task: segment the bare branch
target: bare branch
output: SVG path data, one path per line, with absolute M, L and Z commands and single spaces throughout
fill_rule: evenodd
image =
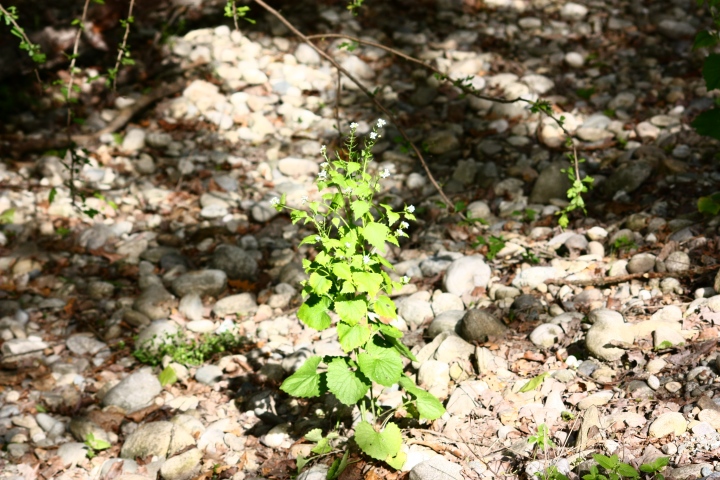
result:
M 72 91 L 74 84 L 75 66 L 78 55 L 79 43 L 85 24 L 90 0 L 85 0 L 83 11 L 78 28 L 73 47 L 73 52 L 71 56 L 71 61 L 69 69 L 70 71 L 70 77 L 67 88 L 66 99 L 68 106 L 67 125 L 69 128 L 72 118 L 72 109 L 70 105 L 71 101 Z
M 125 30 L 122 42 L 118 49 L 118 53 L 114 69 L 113 82 L 113 91 L 117 90 L 116 89 L 117 83 L 117 75 L 121 62 L 123 56 L 125 55 L 130 28 L 130 24 L 132 23 L 132 14 L 134 6 L 135 0 L 130 0 L 129 10 L 127 18 L 125 22 Z
M 18 32 L 19 35 L 21 35 L 22 41 L 30 47 L 34 45 L 27 36 L 24 30 L 16 21 L 15 16 L 11 12 L 7 10 L 0 3 L 0 13 L 2 13 L 7 23 L 8 21 L 12 26 L 14 31 Z M 38 82 L 42 88 L 42 83 L 37 66 L 34 70 Z M 32 55 L 32 51 L 28 52 Z

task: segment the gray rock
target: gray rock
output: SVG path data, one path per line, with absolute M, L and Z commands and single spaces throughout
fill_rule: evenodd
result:
M 438 315 L 450 310 L 464 310 L 464 304 L 461 298 L 455 294 L 442 292 L 440 293 L 436 292 L 432 298 L 432 304 L 431 304 L 434 315 Z
M 561 18 L 565 20 L 576 21 L 582 20 L 586 16 L 588 12 L 588 8 L 583 5 L 571 2 L 569 2 L 564 4 L 560 11 Z
M 551 199 L 567 199 L 567 191 L 570 186 L 570 182 L 566 173 L 560 171 L 568 167 L 565 163 L 556 162 L 551 164 L 542 170 L 536 180 L 529 198 L 529 203 L 547 205 Z
M 77 334 L 69 337 L 66 343 L 68 349 L 72 352 L 78 355 L 85 355 L 87 354 L 94 355 L 107 347 L 107 344 L 98 340 L 91 334 Z
M 630 193 L 638 189 L 650 176 L 653 170 L 651 164 L 643 160 L 639 160 L 626 163 L 615 169 L 608 179 L 602 185 L 602 192 L 607 197 L 612 197 L 622 190 L 626 193 Z
M 653 331 L 653 344 L 655 348 L 667 348 L 685 344 L 686 340 L 680 332 L 676 329 L 669 326 L 667 327 L 661 326 Z
M 696 33 L 697 29 L 687 22 L 677 21 L 670 19 L 664 19 L 658 25 L 658 31 L 663 35 L 671 39 L 680 39 L 693 37 Z
M 450 462 L 441 456 L 437 456 L 420 463 L 411 469 L 409 476 L 410 480 L 463 480 L 462 470 L 462 466 L 458 464 Z
M 198 448 L 193 448 L 165 461 L 160 468 L 160 474 L 163 480 L 188 480 L 194 477 L 199 471 L 203 454 Z
M 140 150 L 145 147 L 145 142 L 146 134 L 144 130 L 136 128 L 130 128 L 127 132 L 123 140 L 121 149 L 127 152 L 134 153 Z
M 557 278 L 563 276 L 560 270 L 554 267 L 531 267 L 517 273 L 511 284 L 517 288 L 529 287 L 534 288 L 549 279 Z
M 261 201 L 252 206 L 251 211 L 251 216 L 256 222 L 263 223 L 267 222 L 279 214 L 275 209 L 275 207 L 268 201 Z
M 463 339 L 469 342 L 486 342 L 489 336 L 503 336 L 509 330 L 506 326 L 492 314 L 485 310 L 475 309 L 471 309 L 466 312 L 461 321 L 459 328 L 460 334 Z
M 613 137 L 613 133 L 603 129 L 597 128 L 582 127 L 577 129 L 576 133 L 577 137 L 584 141 L 591 142 L 597 142 L 609 139 Z
M 186 448 L 195 445 L 195 440 L 189 432 L 184 428 L 167 421 L 160 421 L 140 425 L 133 433 L 128 436 L 123 445 L 120 456 L 127 459 L 144 458 L 150 456 L 156 456 L 165 458 L 169 457 Z
M 6 340 L 3 344 L 1 349 L 3 357 L 7 357 L 3 360 L 8 360 L 8 357 L 14 357 L 13 360 L 17 360 L 20 355 L 28 355 L 41 356 L 44 349 L 48 348 L 49 345 L 37 337 L 34 336 L 26 338 L 17 338 Z
M 195 374 L 195 379 L 200 382 L 207 385 L 213 385 L 219 381 L 222 377 L 223 373 L 222 369 L 218 366 L 214 365 L 207 365 L 199 368 L 198 369 Z
M 254 314 L 257 310 L 258 306 L 254 295 L 248 292 L 239 294 L 227 296 L 218 301 L 213 308 L 213 312 L 216 316 L 221 317 L 228 315 L 240 315 L 242 316 Z
M 627 271 L 632 274 L 637 273 L 645 273 L 650 271 L 654 269 L 656 261 L 656 257 L 654 255 L 647 253 L 640 253 L 633 256 L 627 265 Z
M 427 336 L 430 338 L 434 338 L 443 332 L 457 332 L 459 324 L 465 314 L 464 310 L 449 310 L 437 315 L 429 325 L 427 331 Z
M 449 153 L 459 152 L 460 148 L 460 143 L 456 135 L 451 130 L 439 130 L 431 133 L 426 137 L 425 141 L 428 146 L 428 150 L 431 154 L 438 155 L 451 154 Z
M 680 251 L 675 251 L 669 255 L 665 261 L 665 266 L 668 272 L 675 273 L 685 271 L 689 269 L 691 265 L 690 257 L 687 253 Z
M 294 54 L 299 64 L 315 65 L 319 65 L 321 61 L 320 55 L 309 45 L 305 43 L 300 43 L 296 49 Z
M 147 349 L 152 352 L 157 351 L 158 345 L 165 344 L 172 342 L 173 337 L 178 334 L 179 329 L 176 323 L 168 320 L 157 320 L 153 322 L 139 333 L 136 342 L 136 347 L 139 348 Z
M 564 331 L 559 325 L 549 324 L 541 324 L 533 330 L 529 337 L 531 342 L 537 346 L 545 348 L 549 348 L 556 344 L 560 340 L 564 337 Z
M 622 315 L 617 312 L 606 309 L 598 309 L 590 312 L 588 319 L 592 324 L 586 335 L 585 343 L 590 353 L 601 360 L 612 361 L 620 359 L 626 350 L 616 347 L 607 345 L 615 340 L 631 344 L 633 343 L 635 338 L 632 328 L 624 322 Z
M 678 436 L 686 432 L 687 428 L 687 421 L 681 413 L 677 412 L 667 412 L 659 416 L 650 424 L 648 433 L 651 438 L 661 438 L 671 434 Z
M 467 217 L 475 219 L 488 219 L 492 217 L 492 214 L 490 208 L 486 202 L 482 201 L 474 201 L 469 204 L 467 208 Z
M 182 275 L 172 282 L 172 290 L 177 296 L 182 297 L 191 293 L 195 293 L 201 296 L 217 296 L 223 292 L 227 286 L 227 274 L 221 270 L 213 270 L 209 269 L 190 272 Z
M 426 296 L 426 292 L 419 292 L 402 300 L 398 307 L 398 314 L 406 321 L 414 325 L 421 325 L 434 316 L 432 307 Z
M 453 333 L 452 335 L 447 336 L 442 342 L 437 349 L 434 356 L 436 360 L 450 364 L 454 360 L 467 360 L 474 353 L 475 347 Z
M 256 256 L 236 246 L 230 245 L 220 245 L 215 250 L 209 264 L 210 268 L 224 271 L 229 279 L 234 279 L 251 280 L 256 278 L 258 267 Z
M 166 318 L 170 315 L 171 311 L 177 304 L 175 297 L 171 294 L 161 285 L 150 285 L 142 291 L 133 304 L 133 308 L 151 320 L 156 320 Z
M 149 132 L 146 136 L 145 141 L 150 147 L 157 148 L 165 148 L 169 146 L 172 141 L 172 137 L 169 133 L 161 132 Z
M 310 468 L 305 470 L 298 475 L 296 480 L 326 480 L 328 471 L 329 469 L 327 465 L 321 464 L 315 464 Z
M 283 174 L 287 176 L 294 177 L 307 176 L 311 175 L 316 176 L 319 172 L 319 164 L 312 160 L 291 157 L 287 157 L 278 161 L 278 170 Z
M 64 467 L 73 467 L 87 456 L 87 447 L 84 443 L 74 442 L 69 442 L 61 445 L 58 449 L 57 454 L 61 459 Z
M 109 437 L 106 431 L 87 417 L 82 416 L 80 417 L 76 417 L 71 420 L 69 424 L 69 429 L 74 438 L 78 441 L 85 442 L 91 433 L 95 438 L 106 441 L 109 441 Z
M 448 386 L 450 380 L 449 367 L 447 363 L 436 360 L 426 360 L 420 367 L 418 371 L 417 378 L 418 385 L 424 388 L 439 399 L 442 400 L 446 399 L 449 393 Z
M 179 304 L 178 311 L 191 321 L 197 321 L 202 320 L 204 307 L 201 299 L 199 295 L 195 293 L 191 293 L 182 298 Z
M 162 391 L 162 387 L 156 376 L 152 374 L 151 369 L 143 369 L 132 374 L 121 381 L 111 389 L 107 393 L 103 398 L 102 402 L 104 406 L 117 406 L 129 413 L 139 410 L 148 406 L 152 403 L 155 397 Z
M 483 257 L 479 255 L 474 255 L 457 259 L 452 262 L 448 268 L 443 279 L 443 288 L 448 292 L 460 296 L 467 293 L 471 293 L 476 287 L 486 287 L 491 277 L 491 269 L 484 261 Z

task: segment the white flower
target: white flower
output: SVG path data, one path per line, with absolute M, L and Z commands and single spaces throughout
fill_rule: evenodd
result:
M 415 211 L 415 207 L 413 205 L 409 205 L 411 206 L 408 206 L 406 210 L 410 213 L 413 213 Z
M 370 138 L 374 140 L 375 139 L 376 139 L 378 135 L 377 134 L 376 132 L 370 132 L 369 137 L 370 135 Z
M 402 283 L 403 283 L 407 284 L 410 280 L 411 279 L 407 276 L 403 276 L 401 279 Z
M 402 230 L 398 228 L 396 231 L 396 236 L 402 236 L 406 234 L 402 231 Z
M 351 246 L 352 246 L 350 242 L 346 242 L 345 244 L 346 248 L 351 248 Z
M 275 197 L 271 199 L 270 202 L 272 205 L 279 205 L 280 201 L 281 200 L 277 197 Z
M 391 175 L 388 168 L 386 168 L 380 175 L 380 177 L 384 179 L 385 178 L 389 177 Z
M 377 127 L 379 128 L 383 128 L 386 123 L 387 122 L 383 119 L 378 119 L 377 122 Z
M 367 255 L 366 254 L 363 258 L 364 265 L 365 264 L 371 263 L 369 262 L 371 261 L 369 256 Z
M 316 235 L 315 238 L 316 241 L 319 242 L 322 240 L 320 236 L 318 235 Z
M 322 145 L 320 151 L 320 152 L 323 156 L 326 152 L 326 145 Z
M 318 174 L 318 178 L 322 179 L 326 179 L 327 177 L 327 172 L 324 170 L 323 170 Z
M 324 169 L 328 167 L 328 162 L 324 162 L 320 164 L 320 167 Z
M 367 317 L 371 320 L 378 320 L 379 318 L 379 316 L 373 312 L 367 312 Z
M 302 196 L 301 198 L 301 202 L 303 205 L 308 202 L 309 199 L 308 196 Z
M 353 132 L 354 131 L 358 128 L 358 124 L 354 122 L 350 124 L 350 128 Z
M 404 222 L 401 222 L 399 226 L 401 229 L 405 229 L 409 227 L 409 225 L 408 223 L 403 221 Z

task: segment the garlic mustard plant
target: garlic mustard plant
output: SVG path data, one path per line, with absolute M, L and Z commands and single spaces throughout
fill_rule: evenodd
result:
M 319 192 L 325 192 L 319 201 L 306 202 L 307 210 L 287 207 L 285 196 L 273 202 L 277 210 L 288 209 L 293 223 L 312 224 L 318 232 L 304 238 L 299 244 L 311 244 L 320 250 L 313 260 L 303 259 L 303 267 L 309 277 L 303 286 L 304 302 L 297 315 L 302 322 L 315 330 L 325 330 L 334 324 L 329 312 L 335 312 L 339 318 L 336 325 L 339 342 L 346 356 L 311 356 L 297 371 L 283 382 L 281 389 L 296 397 L 316 397 L 328 391 L 346 406 L 358 405 L 363 419 L 355 426 L 354 441 L 366 455 L 400 469 L 405 462 L 400 429 L 392 419 L 397 409 L 382 410 L 377 401 L 375 386 L 391 387 L 398 383 L 406 394 L 405 401 L 400 407 L 418 419 L 431 420 L 439 418 L 445 411 L 439 400 L 416 385 L 404 371 L 402 356 L 416 362 L 415 357 L 401 341 L 403 333 L 390 323 L 397 318 L 395 305 L 389 294 L 410 280 L 407 276 L 396 282 L 387 273 L 394 268 L 383 256 L 387 243 L 399 246 L 398 237 L 407 235 L 408 221 L 415 221 L 414 206 L 410 205 L 398 213 L 389 205 L 376 203 L 373 196 L 380 191 L 379 177 L 386 178 L 391 174 L 386 168 L 379 176 L 368 173 L 368 165 L 372 158 L 371 150 L 385 121 L 379 120 L 361 149 L 356 134 L 358 124 L 352 123 L 345 147 L 345 155 L 330 159 L 325 146 L 319 150 L 324 159 L 316 181 Z

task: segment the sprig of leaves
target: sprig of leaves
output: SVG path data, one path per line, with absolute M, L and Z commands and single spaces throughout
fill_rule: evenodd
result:
M 298 311 L 298 318 L 310 328 L 324 330 L 332 326 L 331 311 L 340 317 L 336 325 L 339 343 L 346 356 L 312 356 L 280 386 L 283 391 L 297 397 L 315 397 L 330 391 L 344 405 L 359 405 L 364 420 L 367 408 L 378 420 L 378 407 L 372 393 L 374 383 L 388 387 L 399 384 L 407 394 L 407 405 L 412 404 L 419 419 L 435 420 L 445 412 L 437 398 L 415 385 L 411 379 L 403 374 L 403 357 L 416 361 L 415 357 L 401 341 L 403 333 L 390 323 L 397 318 L 396 307 L 389 295 L 410 279 L 393 280 L 387 272 L 394 268 L 383 256 L 387 243 L 399 246 L 399 238 L 407 236 L 408 222 L 415 220 L 413 205 L 396 212 L 390 205 L 379 203 L 374 198 L 381 188 L 380 180 L 390 175 L 389 170 L 373 175 L 368 170 L 373 147 L 385 122 L 380 119 L 361 148 L 356 137 L 357 124 L 352 124 L 343 155 L 330 158 L 325 147 L 321 149 L 324 162 L 316 180 L 318 191 L 325 192 L 319 201 L 302 200 L 307 210 L 287 207 L 285 195 L 272 201 L 278 211 L 289 210 L 292 222 L 313 226 L 317 233 L 306 236 L 299 244 L 311 244 L 320 251 L 312 260 L 304 259 L 303 266 L 308 278 L 303 285 L 304 302 Z M 398 427 L 387 414 L 384 422 L 374 425 L 365 420 L 356 426 L 354 440 L 363 452 L 396 468 L 401 468 L 406 459 L 401 451 L 402 437 Z

